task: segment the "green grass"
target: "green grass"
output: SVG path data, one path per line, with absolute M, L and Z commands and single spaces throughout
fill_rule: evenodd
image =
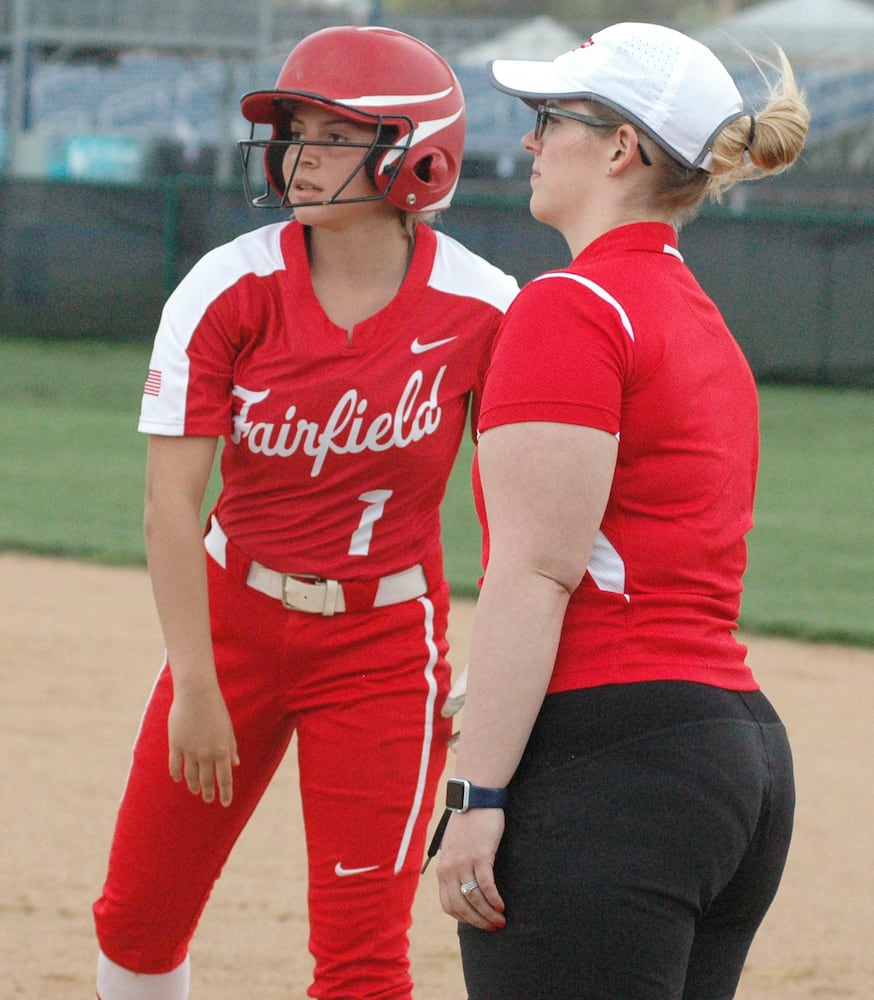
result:
M 749 538 L 750 559 L 742 608 L 742 624 L 750 630 L 874 645 L 874 391 L 767 386 L 761 390 L 762 454 L 754 529 Z
M 141 390 L 149 353 L 149 345 L 59 344 L 0 339 L 0 475 L 3 484 L 0 547 L 111 563 L 144 564 L 141 525 L 145 439 L 135 431 Z M 742 612 L 742 627 L 752 631 L 874 646 L 874 623 L 870 614 L 874 590 L 874 391 L 767 386 L 762 388 L 762 459 L 754 529 L 749 538 L 750 561 Z M 469 474 L 472 446 L 466 441 L 449 485 L 443 513 L 447 572 L 455 594 L 474 595 L 479 572 L 479 533 L 470 497 Z
M 0 475 L 4 484 L 0 538 L 0 547 L 79 557 L 114 563 L 144 562 L 141 527 L 145 440 L 135 429 L 149 347 L 92 344 L 60 345 L 21 341 L 0 342 Z

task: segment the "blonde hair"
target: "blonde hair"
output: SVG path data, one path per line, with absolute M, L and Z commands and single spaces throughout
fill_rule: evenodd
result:
M 643 132 L 645 147 L 656 172 L 651 196 L 660 207 L 666 209 L 676 227 L 693 217 L 706 199 L 720 203 L 728 191 L 739 183 L 781 173 L 793 164 L 802 152 L 810 121 L 810 113 L 785 53 L 778 46 L 776 63 L 768 64 L 776 78 L 770 80 L 763 69 L 763 62 L 751 56 L 767 85 L 767 99 L 759 111 L 745 113 L 730 122 L 718 133 L 711 146 L 712 161 L 709 170 L 687 167 L 672 157 Z M 595 101 L 591 102 L 598 115 L 617 125 L 625 121 L 622 114 Z
M 790 167 L 801 155 L 810 123 L 810 113 L 785 53 L 778 47 L 776 64 L 767 64 L 776 76 L 770 80 L 761 62 L 752 57 L 767 86 L 767 98 L 758 111 L 751 111 L 730 122 L 715 138 L 711 147 L 712 160 L 709 171 L 688 169 L 666 155 L 659 155 L 660 179 L 656 192 L 657 199 L 671 211 L 676 227 L 694 216 L 705 200 L 720 203 L 728 191 L 740 183 L 778 174 Z
M 760 63 L 756 63 L 768 88 L 767 101 L 759 111 L 734 120 L 719 133 L 711 146 L 712 160 L 706 194 L 713 201 L 721 201 L 727 191 L 739 183 L 781 173 L 794 163 L 801 154 L 810 123 L 810 113 L 785 53 L 777 48 L 778 64 L 771 67 L 778 73 L 775 81 L 769 80 Z

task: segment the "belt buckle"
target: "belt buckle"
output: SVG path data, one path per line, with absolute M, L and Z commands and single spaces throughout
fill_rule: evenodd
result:
M 339 581 L 325 579 L 313 574 L 282 574 L 281 598 L 283 606 L 286 610 L 296 610 L 330 616 L 335 615 L 340 589 Z M 295 591 L 294 584 L 299 585 Z

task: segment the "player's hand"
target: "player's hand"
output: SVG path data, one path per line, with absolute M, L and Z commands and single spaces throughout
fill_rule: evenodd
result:
M 441 904 L 446 914 L 484 930 L 498 930 L 505 926 L 504 905 L 494 879 L 494 860 L 504 829 L 504 813 L 502 809 L 474 808 L 465 813 L 452 815 L 443 836 L 437 866 Z M 462 894 L 461 886 L 470 890 Z
M 218 685 L 214 685 L 205 690 L 194 693 L 182 689 L 175 692 L 168 720 L 169 755 L 169 770 L 174 781 L 184 781 L 192 794 L 201 796 L 206 803 L 214 802 L 217 786 L 220 803 L 227 807 L 232 799 L 233 781 L 231 768 L 239 764 L 235 735 L 227 708 Z

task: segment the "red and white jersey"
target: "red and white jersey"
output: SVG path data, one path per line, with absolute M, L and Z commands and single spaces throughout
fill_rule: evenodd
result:
M 378 313 L 355 326 L 351 336 L 327 318 L 311 286 L 303 225 L 285 221 L 250 232 L 204 256 L 167 300 L 157 333 L 144 392 L 139 430 L 152 435 L 223 436 L 222 487 L 215 511 L 225 532 L 249 557 L 276 569 L 340 579 L 370 578 L 398 571 L 431 556 L 439 546 L 439 507 L 465 425 L 470 398 L 478 393 L 494 333 L 518 287 L 516 281 L 445 235 L 420 224 L 408 272 L 395 298 Z
M 583 582 L 569 602 L 550 691 L 633 681 L 684 679 L 747 691 L 757 686 L 745 662 L 746 648 L 734 638 L 746 561 L 745 533 L 751 528 L 759 443 L 757 391 L 748 365 L 719 313 L 682 260 L 673 228 L 660 222 L 626 225 L 595 240 L 565 271 L 546 274 L 526 286 L 511 307 L 499 332 L 483 395 L 479 430 L 521 421 L 556 421 L 601 429 L 619 438 L 618 458 L 608 504 Z M 485 526 L 481 487 L 475 470 L 478 510 Z

